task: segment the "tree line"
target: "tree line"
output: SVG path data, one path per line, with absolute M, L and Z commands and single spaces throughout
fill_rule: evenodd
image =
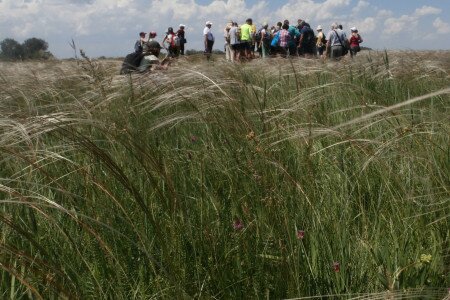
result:
M 0 42 L 0 59 L 5 60 L 15 60 L 38 59 L 48 59 L 53 57 L 52 53 L 48 51 L 48 44 L 45 40 L 38 38 L 33 37 L 25 40 L 22 44 L 11 38 L 7 38 Z

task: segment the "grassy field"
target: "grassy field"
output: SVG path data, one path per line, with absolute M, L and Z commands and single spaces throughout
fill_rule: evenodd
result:
M 441 52 L 364 52 L 354 60 L 336 63 L 313 60 L 258 60 L 245 64 L 229 64 L 217 57 L 209 63 L 200 58 L 181 59 L 165 72 L 127 76 L 118 75 L 121 60 L 0 63 L 0 299 L 55 299 L 59 298 L 132 299 L 279 299 L 283 298 L 332 299 L 442 299 L 449 296 L 450 278 L 450 112 L 450 52 Z

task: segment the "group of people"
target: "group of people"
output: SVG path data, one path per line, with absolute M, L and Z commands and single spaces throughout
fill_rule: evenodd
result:
M 335 23 L 332 24 L 329 32 L 325 35 L 321 24 L 316 28 L 317 35 L 309 24 L 303 20 L 299 19 L 296 26 L 290 24 L 288 19 L 278 23 L 270 28 L 267 22 L 263 24 L 258 30 L 250 17 L 244 24 L 239 26 L 236 22 L 229 21 L 224 30 L 225 46 L 225 51 L 226 59 L 230 61 L 239 61 L 243 58 L 250 59 L 257 57 L 281 56 L 284 57 L 292 56 L 315 57 L 329 57 L 338 59 L 350 52 L 351 56 L 354 56 L 361 50 L 360 45 L 363 41 L 356 27 L 351 27 L 351 35 L 348 37 L 342 26 Z M 210 50 L 205 48 L 205 52 Z
M 334 22 L 326 35 L 321 25 L 316 28 L 317 35 L 308 23 L 300 18 L 295 26 L 290 24 L 288 19 L 270 27 L 266 21 L 259 30 L 249 17 L 244 24 L 240 25 L 232 21 L 228 22 L 223 32 L 225 43 L 224 48 L 227 61 L 235 62 L 251 59 L 258 57 L 264 58 L 273 56 L 290 57 L 300 56 L 307 57 L 329 57 L 337 60 L 349 52 L 353 58 L 361 49 L 360 44 L 363 40 L 356 27 L 351 28 L 351 34 L 348 38 L 341 25 Z M 140 32 L 139 37 L 135 44 L 134 53 L 127 55 L 122 67 L 121 73 L 127 73 L 134 70 L 145 71 L 151 68 L 162 68 L 167 67 L 167 58 L 174 58 L 185 54 L 185 45 L 187 41 L 185 35 L 185 24 L 180 24 L 176 33 L 173 28 L 169 27 L 162 41 L 162 46 L 156 39 L 157 35 L 156 31 L 150 31 L 148 35 L 144 32 Z M 211 21 L 206 21 L 203 33 L 204 53 L 209 60 L 215 41 Z M 162 48 L 166 49 L 167 57 L 163 62 L 159 61 L 158 57 Z

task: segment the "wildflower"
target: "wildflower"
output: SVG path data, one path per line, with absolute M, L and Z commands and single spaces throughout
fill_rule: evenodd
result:
M 304 230 L 297 230 L 296 234 L 297 238 L 298 239 L 300 240 L 304 238 L 305 232 Z
M 422 254 L 420 257 L 420 258 L 419 262 L 422 263 L 430 263 L 432 258 L 432 256 L 430 254 L 426 255 L 427 254 Z
M 339 272 L 340 270 L 340 263 L 338 262 L 333 262 L 333 267 L 332 265 L 334 272 Z
M 244 226 L 242 221 L 240 219 L 236 219 L 233 224 L 233 226 L 234 230 L 238 230 L 236 231 L 243 229 Z

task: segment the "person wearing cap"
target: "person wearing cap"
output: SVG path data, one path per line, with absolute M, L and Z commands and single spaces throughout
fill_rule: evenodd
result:
M 205 48 L 204 53 L 206 56 L 208 60 L 209 60 L 211 56 L 214 43 L 215 39 L 214 36 L 211 31 L 212 23 L 211 21 L 207 21 L 205 24 L 205 27 L 203 31 L 204 42 L 204 46 Z
M 319 25 L 316 30 L 317 30 L 316 42 L 316 46 L 318 53 L 320 57 L 322 56 L 324 51 L 326 47 L 326 40 L 325 36 L 323 32 L 323 29 L 321 25 Z
M 168 65 L 168 60 L 166 59 L 161 62 L 160 62 L 159 58 L 161 46 L 157 41 L 149 41 L 151 42 L 146 42 L 146 51 L 143 52 L 144 57 L 142 59 L 137 70 L 141 72 L 156 70 L 163 70 L 167 69 Z
M 177 38 L 178 36 L 179 42 L 179 51 L 180 55 L 184 55 L 185 47 L 185 43 L 187 42 L 185 36 L 185 26 L 184 24 L 180 24 L 179 26 L 179 30 L 176 33 Z
M 351 36 L 349 39 L 350 49 L 350 53 L 352 58 L 361 50 L 360 47 L 360 43 L 364 42 L 363 41 L 363 40 L 359 34 L 357 28 L 355 27 L 353 27 L 349 30 L 351 30 Z
M 135 53 L 142 53 L 143 49 L 143 44 L 145 43 L 145 39 L 146 33 L 144 32 L 140 32 L 139 35 L 140 38 L 136 42 L 134 47 Z
M 166 35 L 162 43 L 164 47 L 168 52 L 168 56 L 171 57 L 176 57 L 178 56 L 178 52 L 179 42 L 178 38 L 174 32 L 173 28 L 169 27 L 166 33 Z

